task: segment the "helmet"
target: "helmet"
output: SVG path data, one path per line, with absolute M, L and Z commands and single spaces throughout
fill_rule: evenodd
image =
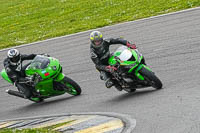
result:
M 103 36 L 101 32 L 97 31 L 93 31 L 90 35 L 90 40 L 92 44 L 95 48 L 100 48 L 103 44 Z
M 7 56 L 10 60 L 11 65 L 16 65 L 20 64 L 21 57 L 20 52 L 16 49 L 10 49 L 7 54 Z

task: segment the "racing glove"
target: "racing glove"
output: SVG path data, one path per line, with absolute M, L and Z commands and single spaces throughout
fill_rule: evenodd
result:
M 132 43 L 127 42 L 126 46 L 132 49 L 136 49 L 136 45 L 134 44 L 130 44 Z
M 112 73 L 117 70 L 117 68 L 113 66 L 109 66 L 111 65 L 105 67 L 105 69 L 106 71 Z

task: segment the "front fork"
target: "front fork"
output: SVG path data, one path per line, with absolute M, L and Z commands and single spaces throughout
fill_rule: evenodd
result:
M 65 75 L 62 73 L 60 73 L 55 79 L 54 81 L 59 82 L 60 82 L 64 79 Z
M 56 85 L 52 87 L 57 88 L 56 90 L 57 90 L 64 91 L 62 90 L 66 91 L 67 89 L 63 81 L 63 80 L 65 76 L 63 73 L 59 73 L 59 74 L 54 80 L 54 85 Z
M 144 77 L 139 73 L 139 69 L 140 71 L 144 66 L 147 70 L 152 71 L 150 68 L 143 64 L 140 64 L 135 71 L 136 78 L 137 76 L 140 80 L 144 80 Z
M 71 91 L 70 90 L 70 89 L 67 85 L 66 87 L 66 83 L 63 82 L 63 80 L 65 76 L 65 74 L 61 73 L 60 73 L 54 81 L 61 83 L 61 86 L 59 87 L 63 87 L 65 92 Z

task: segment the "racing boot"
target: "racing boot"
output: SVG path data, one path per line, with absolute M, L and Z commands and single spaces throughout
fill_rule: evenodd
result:
M 105 86 L 108 88 L 110 88 L 114 85 L 113 81 L 109 78 L 108 78 L 105 83 Z

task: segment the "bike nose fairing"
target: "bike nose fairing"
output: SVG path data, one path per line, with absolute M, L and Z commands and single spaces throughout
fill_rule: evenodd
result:
M 121 61 L 125 61 L 129 60 L 132 56 L 131 50 L 130 52 L 128 49 L 124 50 L 119 56 L 119 57 Z
M 34 75 L 35 73 L 39 74 L 42 78 L 43 80 L 46 79 L 50 78 L 51 76 L 51 78 L 60 72 L 61 68 L 59 64 L 59 61 L 56 59 L 52 57 L 49 57 L 37 55 L 32 61 L 30 65 L 26 68 L 26 75 Z

